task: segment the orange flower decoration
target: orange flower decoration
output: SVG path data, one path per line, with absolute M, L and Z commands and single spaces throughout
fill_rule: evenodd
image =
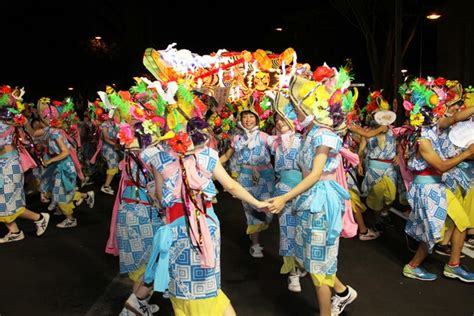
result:
M 168 143 L 174 151 L 180 154 L 185 154 L 190 146 L 192 145 L 192 142 L 187 133 L 182 132 L 178 132 L 173 138 L 168 141 Z

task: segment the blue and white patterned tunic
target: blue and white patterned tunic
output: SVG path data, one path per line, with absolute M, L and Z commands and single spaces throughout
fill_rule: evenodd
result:
M 397 183 L 397 173 L 392 163 L 382 162 L 376 160 L 392 160 L 396 154 L 396 145 L 397 147 L 396 139 L 391 129 L 390 129 L 384 134 L 382 134 L 372 137 L 367 140 L 367 155 L 369 159 L 366 170 L 366 174 L 362 183 L 361 188 L 363 196 L 367 196 L 371 191 L 374 185 L 375 185 L 382 180 L 384 176 L 387 176 L 395 186 Z M 384 148 L 380 148 L 379 140 L 382 135 L 385 136 Z
M 105 160 L 109 169 L 118 168 L 119 160 L 119 156 L 117 152 L 113 146 L 105 141 L 103 134 L 101 134 L 102 140 L 102 144 L 101 153 Z M 100 125 L 101 130 L 107 129 L 107 136 L 113 140 L 117 139 L 117 133 L 115 125 L 112 121 L 109 120 L 104 122 Z
M 272 197 L 274 189 L 275 177 L 273 167 L 270 162 L 270 155 L 268 143 L 269 135 L 259 130 L 255 135 L 257 144 L 254 148 L 250 149 L 245 143 L 248 139 L 246 134 L 234 136 L 232 146 L 234 148 L 237 162 L 240 167 L 238 182 L 257 199 L 263 201 Z M 263 213 L 256 210 L 249 203 L 242 202 L 248 225 L 264 224 L 271 222 L 272 214 Z
M 135 186 L 130 180 L 127 174 L 123 185 L 122 198 L 117 215 L 117 240 L 119 249 L 120 269 L 120 273 L 127 273 L 136 271 L 147 264 L 151 251 L 154 235 L 158 228 L 164 224 L 159 216 L 158 210 L 154 207 L 149 199 L 145 188 Z M 139 174 L 140 184 L 144 186 L 148 185 L 142 173 Z M 136 164 L 132 161 L 131 173 L 136 176 L 137 169 Z
M 51 192 L 52 196 L 52 202 L 66 204 L 72 201 L 75 193 L 76 181 L 77 173 L 73 161 L 69 155 L 57 162 L 52 163 L 46 167 L 42 177 L 42 192 Z M 47 142 L 45 146 L 47 151 L 44 156 L 44 159 L 47 160 L 61 153 L 61 150 L 56 141 L 61 139 L 67 148 L 71 148 L 71 146 L 66 138 L 62 134 L 61 130 L 54 128 L 47 128 L 46 131 Z
M 194 248 L 183 216 L 173 222 L 162 227 L 171 227 L 171 246 L 169 250 L 169 282 L 168 289 L 171 296 L 182 299 L 202 299 L 216 296 L 221 285 L 220 280 L 220 223 L 209 202 L 207 223 L 211 236 L 215 257 L 215 268 L 202 268 L 199 251 Z M 154 167 L 163 177 L 162 197 L 161 204 L 166 207 L 170 207 L 177 203 L 182 203 L 182 192 L 178 188 L 178 179 L 182 174 L 178 157 L 167 145 L 160 148 L 150 147 L 142 152 L 141 157 L 145 163 Z M 207 181 L 202 190 L 206 196 L 206 200 L 211 201 L 217 192 L 212 179 L 212 174 L 219 158 L 215 150 L 206 147 L 195 154 L 184 157 L 188 162 L 195 165 L 201 180 Z M 178 190 L 178 194 L 172 194 Z
M 405 232 L 410 236 L 415 239 L 426 243 L 430 254 L 436 242 L 441 238 L 441 234 L 447 214 L 447 210 L 448 206 L 446 196 L 446 187 L 440 180 L 432 183 L 417 183 L 416 176 L 406 198 L 412 209 L 405 227 Z M 439 155 L 441 159 L 445 159 L 438 136 L 438 126 L 432 127 L 422 127 L 420 137 L 420 139 L 426 139 L 430 141 L 434 151 Z M 431 166 L 420 156 L 415 152 L 408 162 L 408 168 L 413 171 L 423 171 Z
M 345 200 L 349 199 L 349 193 L 335 181 L 330 179 L 321 179 L 308 190 L 296 198 L 297 222 L 295 255 L 297 260 L 304 266 L 305 270 L 313 274 L 330 276 L 336 274 L 339 237 L 342 227 L 342 213 L 345 207 Z M 338 153 L 342 145 L 342 139 L 330 130 L 314 126 L 306 136 L 299 157 L 299 163 L 305 175 L 311 171 L 318 147 L 325 146 L 331 149 L 323 169 L 323 176 L 335 176 L 336 169 L 342 161 Z
M 465 162 L 461 162 L 461 163 L 449 170 L 443 173 L 443 181 L 448 187 L 452 192 L 455 192 L 458 186 L 462 189 L 463 193 L 467 192 L 473 184 L 472 172 L 469 163 Z M 450 128 L 446 128 L 448 129 L 439 130 L 438 133 L 441 149 L 444 155 L 447 159 L 452 158 L 458 155 L 462 152 L 462 149 L 454 145 L 449 138 L 449 134 Z
M 14 149 L 13 151 L 0 155 L 0 168 L 1 172 L 0 179 L 0 221 L 11 222 L 20 208 L 25 206 L 24 181 L 24 177 L 19 160 L 19 153 Z M 14 128 L 2 121 L 0 121 L 0 134 L 5 136 L 0 138 L 0 148 L 1 148 L 7 145 L 12 145 L 13 141 Z
M 290 147 L 284 149 L 277 137 L 270 137 L 269 142 L 271 152 L 275 157 L 275 170 L 277 174 L 277 181 L 275 188 L 274 196 L 280 196 L 292 190 L 302 179 L 302 174 L 298 165 L 298 155 L 301 149 L 302 143 L 302 134 L 294 134 Z M 294 256 L 296 225 L 297 221 L 296 218 L 295 199 L 286 203 L 284 208 L 280 213 L 279 217 L 280 231 L 280 245 L 279 252 L 280 256 Z

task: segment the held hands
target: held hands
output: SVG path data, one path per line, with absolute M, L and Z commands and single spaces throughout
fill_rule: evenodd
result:
M 277 214 L 282 211 L 285 205 L 286 201 L 283 197 L 284 196 L 276 196 L 278 197 L 274 197 L 266 201 L 267 203 L 268 201 L 269 205 L 267 208 L 268 212 L 275 214 Z

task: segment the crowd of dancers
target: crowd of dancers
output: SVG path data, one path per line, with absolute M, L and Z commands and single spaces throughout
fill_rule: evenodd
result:
M 152 76 L 137 78 L 130 89 L 117 91 L 110 87 L 98 93 L 99 99 L 90 103 L 80 122 L 71 97 L 58 102 L 44 96 L 34 105 L 23 102 L 24 89 L 0 86 L 0 219 L 9 230 L 0 243 L 18 241 L 26 238 L 14 220 L 22 218 L 34 221 L 38 237 L 47 230 L 50 212 L 37 213 L 25 208 L 24 175 L 31 177 L 43 203 L 49 203 L 48 212 L 57 211 L 66 218 L 56 226 L 65 229 L 76 227 L 80 221 L 74 215 L 74 208 L 85 202 L 90 208 L 94 207 L 95 191 L 80 192 L 102 161 L 106 166 L 105 179 L 100 191 L 116 197 L 105 252 L 119 257 L 120 271 L 133 281 L 133 287 L 120 315 L 153 315 L 160 307 L 149 302 L 153 291 L 162 292 L 171 300 L 175 315 L 236 315 L 231 302 L 221 288 L 220 251 L 220 225 L 213 206 L 219 196 L 214 181 L 234 197 L 242 201 L 250 242 L 249 255 L 260 259 L 266 254 L 259 238 L 278 213 L 282 274 L 288 274 L 288 291 L 301 292 L 300 278 L 309 275 L 314 285 L 321 315 L 338 315 L 357 298 L 358 292 L 337 277 L 339 239 L 357 237 L 363 241 L 376 239 L 390 219 L 389 210 L 395 204 L 405 208 L 407 236 L 419 242 L 413 258 L 401 270 L 405 277 L 432 282 L 438 277 L 422 268 L 422 261 L 434 251 L 450 257 L 442 273 L 447 277 L 474 284 L 474 274 L 461 264 L 462 246 L 474 247 L 474 120 L 474 89 L 441 77 L 407 78 L 399 88 L 403 118 L 398 118 L 380 90 L 369 91 L 366 102 L 360 100 L 358 90 L 350 85 L 353 76 L 350 65 L 335 68 L 324 64 L 312 70 L 310 65 L 298 63 L 296 52 L 290 48 L 279 54 L 269 54 L 263 50 L 236 52 L 221 51 L 202 56 L 170 46 L 163 50 L 146 49 L 143 61 Z M 374 214 L 376 226 L 368 225 L 363 212 L 370 211 Z M 119 186 L 112 188 L 114 176 L 120 173 Z

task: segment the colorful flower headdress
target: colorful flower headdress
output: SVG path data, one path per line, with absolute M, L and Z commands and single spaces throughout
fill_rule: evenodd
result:
M 26 119 L 22 113 L 21 113 L 24 109 L 24 105 L 22 102 L 22 97 L 24 94 L 23 88 L 16 88 L 12 89 L 9 85 L 4 85 L 0 87 L 0 120 L 8 121 L 13 122 L 17 124 L 22 125 L 26 122 Z
M 316 69 L 313 73 L 313 81 L 299 76 L 294 76 L 290 82 L 289 93 L 290 98 L 293 104 L 301 109 L 307 115 L 313 115 L 316 122 L 319 124 L 335 130 L 344 129 L 346 116 L 353 108 L 358 96 L 357 88 L 353 92 L 349 89 L 352 78 L 352 76 L 346 67 L 342 67 L 338 70 L 335 68 L 330 68 L 325 64 Z
M 447 83 L 445 79 L 440 77 L 436 79 L 429 77 L 427 79 L 423 78 L 417 78 L 405 83 L 400 86 L 399 91 L 404 100 L 403 103 L 405 110 L 409 112 L 410 121 L 410 125 L 416 128 L 425 125 L 431 125 L 436 123 L 440 118 L 444 116 L 446 109 L 446 100 L 447 96 L 445 83 Z
M 465 108 L 466 107 L 473 107 L 474 105 L 474 87 L 472 87 L 471 85 L 464 89 L 463 99 Z

